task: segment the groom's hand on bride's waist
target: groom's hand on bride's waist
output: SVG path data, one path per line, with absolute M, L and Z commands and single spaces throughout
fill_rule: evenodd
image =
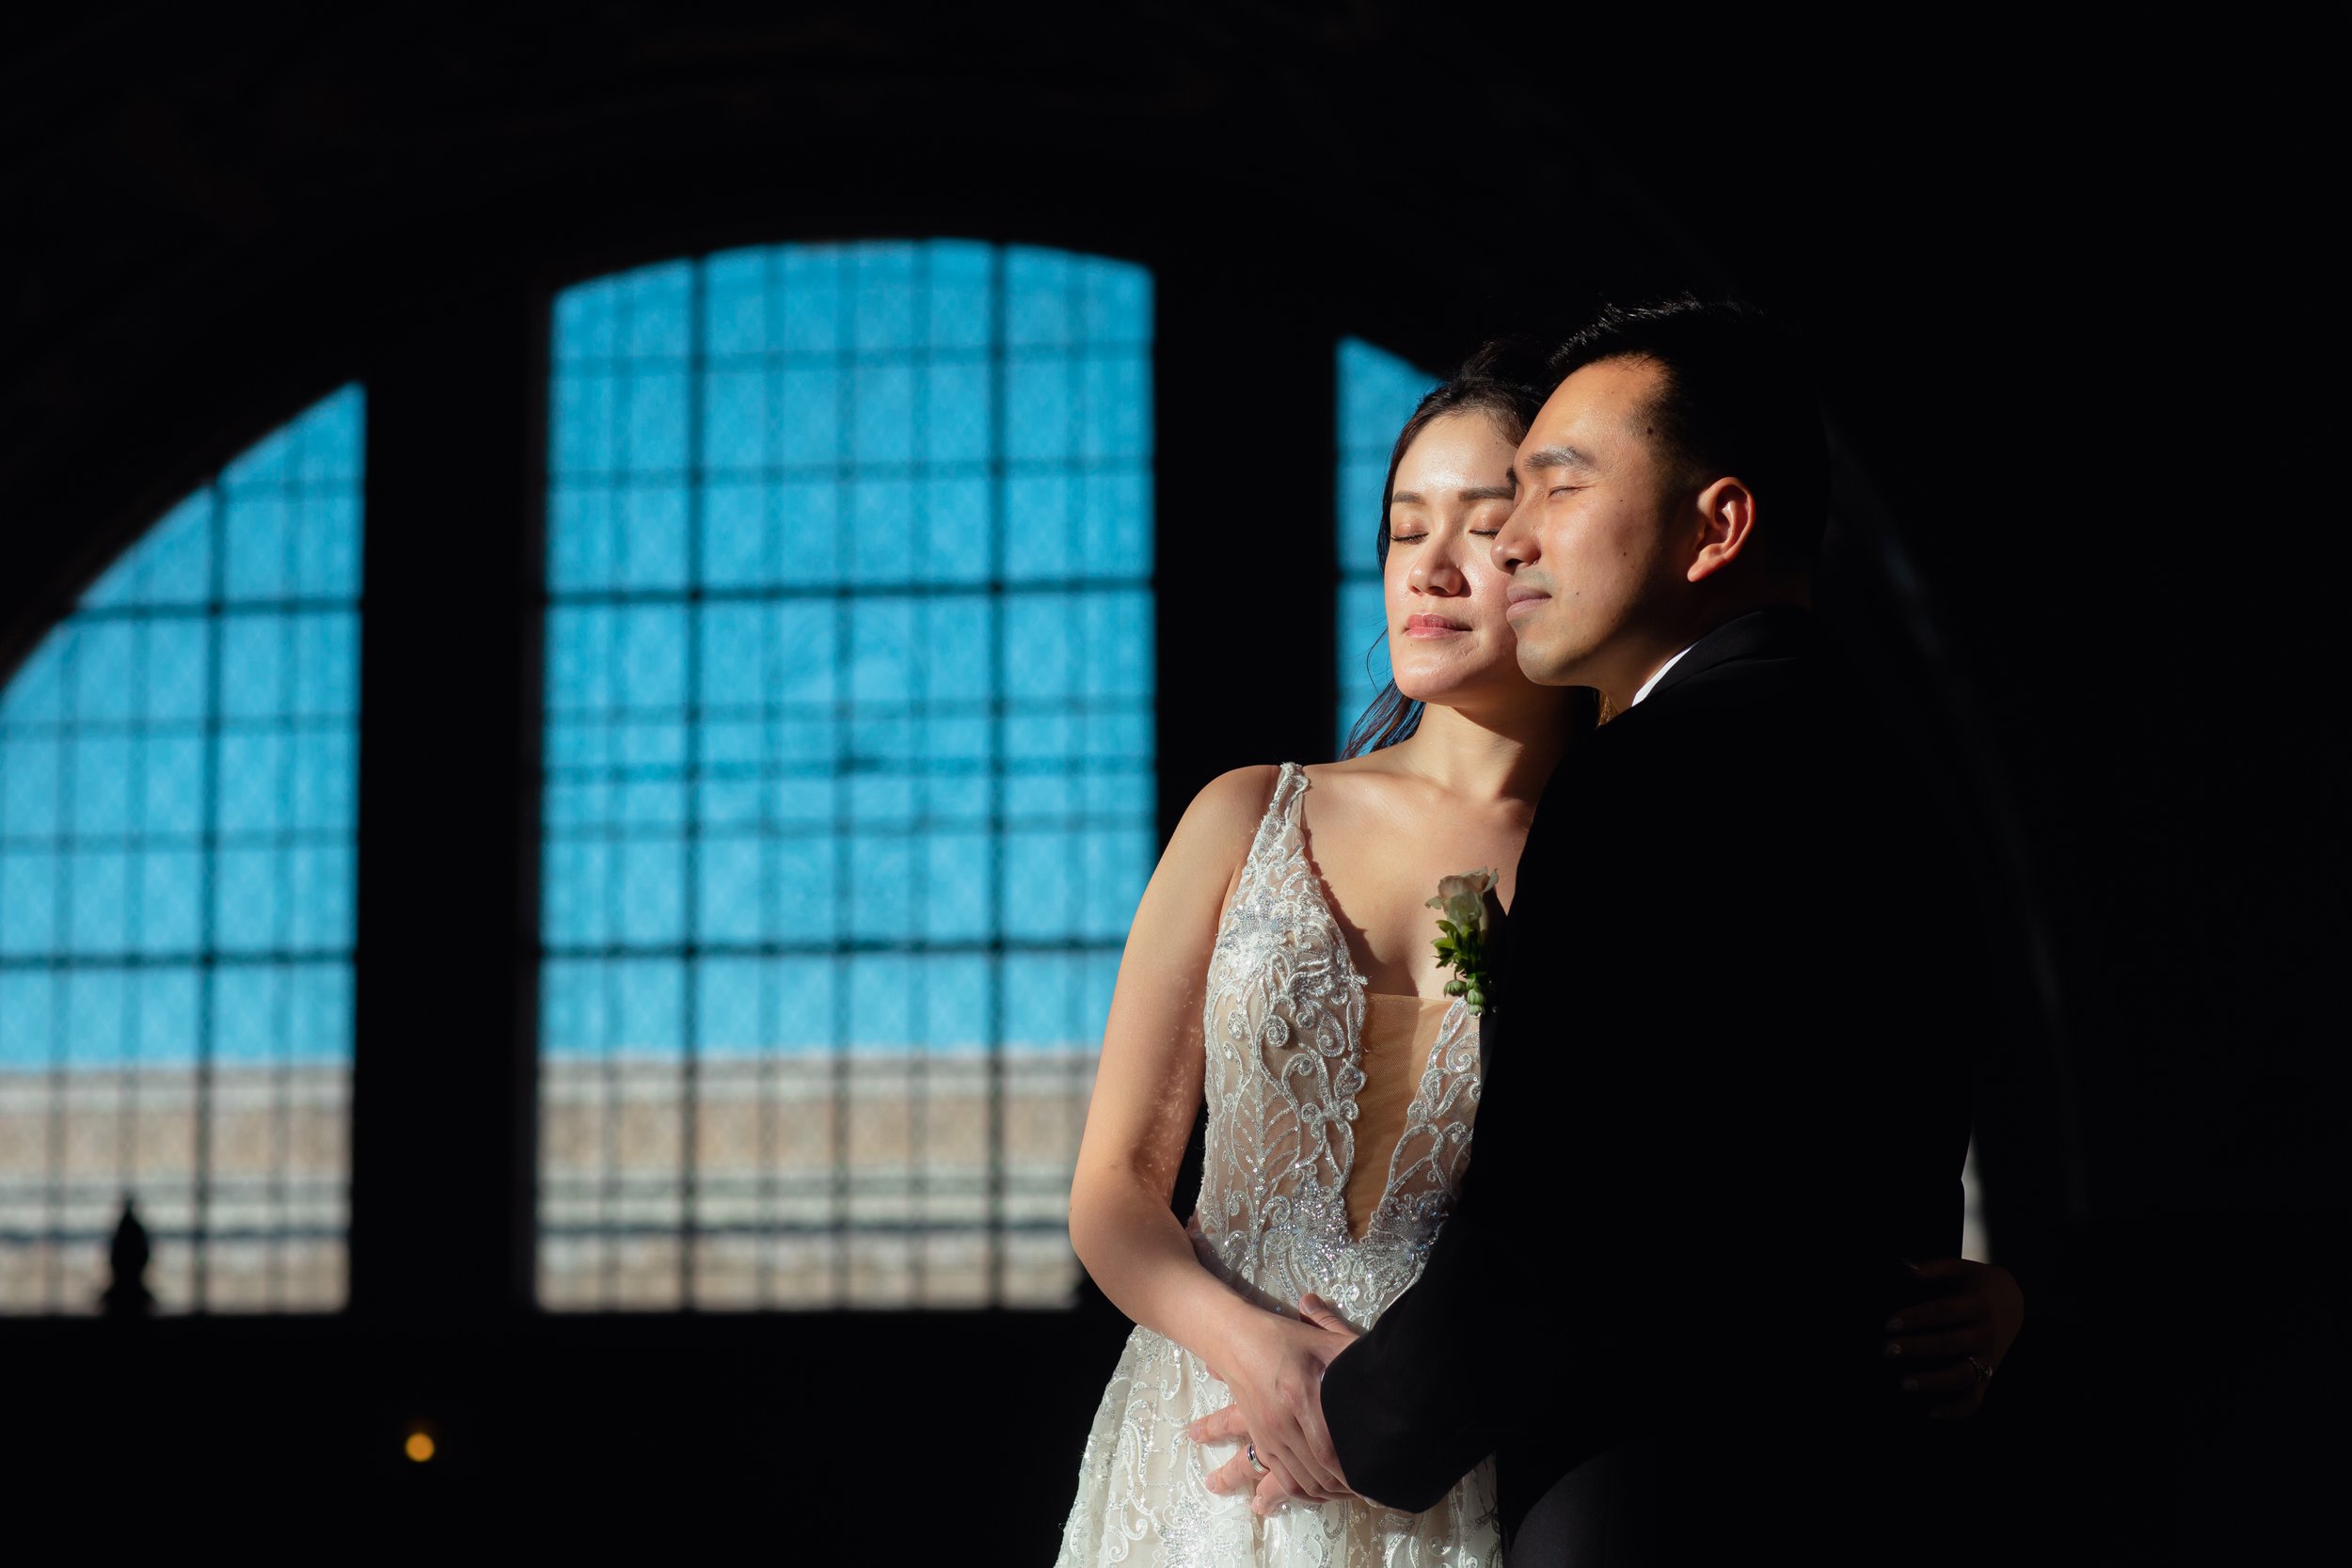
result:
M 1336 1496 L 1356 1496 L 1351 1492 L 1329 1493 L 1304 1486 L 1279 1465 L 1253 1465 L 1248 1428 L 1239 1407 L 1231 1405 L 1190 1423 L 1189 1435 L 1199 1443 L 1243 1443 L 1244 1450 L 1211 1473 L 1205 1481 L 1209 1491 L 1220 1495 L 1252 1494 L 1252 1510 L 1263 1517 L 1294 1499 L 1324 1500 Z M 1327 1362 L 1361 1336 L 1321 1299 L 1310 1292 L 1299 1302 L 1301 1321 L 1330 1335 L 1333 1342 Z M 1316 1457 L 1343 1481 L 1335 1452 L 1322 1452 Z

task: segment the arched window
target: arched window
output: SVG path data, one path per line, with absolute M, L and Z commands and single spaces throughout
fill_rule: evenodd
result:
M 108 1242 L 130 1198 L 153 1247 L 148 1281 L 162 1310 L 334 1309 L 345 1300 L 362 400 L 349 386 L 248 450 L 164 517 L 99 580 L 0 692 L 0 1310 L 89 1312 L 107 1280 Z
M 655 265 L 572 287 L 556 302 L 549 528 L 538 1295 L 554 1307 L 935 1306 L 1067 1303 L 1076 1274 L 1067 1237 L 1066 1191 L 1118 955 L 1154 847 L 1150 273 L 1130 263 L 1021 246 L 933 241 L 767 246 Z
M 1390 678 L 1376 531 L 1386 515 L 1382 487 L 1395 437 L 1435 379 L 1406 361 L 1358 339 L 1343 338 L 1336 352 L 1338 458 L 1336 505 L 1338 562 L 1336 721 L 1339 745 Z

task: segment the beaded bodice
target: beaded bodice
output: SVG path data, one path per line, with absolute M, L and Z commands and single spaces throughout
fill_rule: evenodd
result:
M 1206 1129 L 1203 1178 L 1190 1232 L 1205 1264 L 1263 1307 L 1293 1310 L 1307 1291 L 1321 1295 L 1360 1328 L 1368 1325 L 1418 1276 L 1466 1169 L 1480 1084 L 1476 1022 L 1458 1001 L 1447 1011 L 1392 1148 L 1358 1147 L 1356 1097 L 1363 1087 L 1364 989 L 1304 839 L 1300 815 L 1310 781 L 1299 766 L 1285 763 L 1216 939 L 1204 1004 Z M 1360 1237 L 1350 1234 L 1344 1191 L 1359 1159 L 1385 1159 L 1389 1172 Z

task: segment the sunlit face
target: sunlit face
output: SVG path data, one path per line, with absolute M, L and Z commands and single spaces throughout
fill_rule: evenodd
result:
M 1519 499 L 1491 554 L 1511 568 L 1508 612 L 1520 669 L 1539 684 L 1589 686 L 1618 693 L 1640 679 L 1641 637 L 1676 599 L 1686 569 L 1674 534 L 1675 503 L 1682 491 L 1667 471 L 1647 417 L 1661 372 L 1647 360 L 1619 359 L 1581 367 L 1565 379 L 1539 411 L 1516 454 Z
M 1512 510 L 1511 468 L 1515 450 L 1489 415 L 1470 410 L 1435 419 L 1416 436 L 1398 466 L 1389 505 L 1389 542 L 1384 584 L 1392 676 L 1403 695 L 1452 706 L 1476 691 L 1498 685 L 1524 687 L 1505 611 L 1509 577 L 1492 560 L 1491 545 Z

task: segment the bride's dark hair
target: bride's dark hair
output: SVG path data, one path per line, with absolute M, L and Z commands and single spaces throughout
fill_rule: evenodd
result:
M 1464 412 L 1484 413 L 1508 443 L 1518 444 L 1555 382 L 1548 369 L 1549 356 L 1530 339 L 1512 337 L 1490 341 L 1471 355 L 1453 376 L 1425 394 L 1396 437 L 1380 497 L 1376 554 L 1384 568 L 1390 542 L 1389 503 L 1402 459 L 1421 433 L 1437 419 Z M 1391 679 L 1386 684 L 1350 731 L 1341 755 L 1358 756 L 1402 740 L 1415 733 L 1422 712 L 1422 703 L 1404 696 Z

